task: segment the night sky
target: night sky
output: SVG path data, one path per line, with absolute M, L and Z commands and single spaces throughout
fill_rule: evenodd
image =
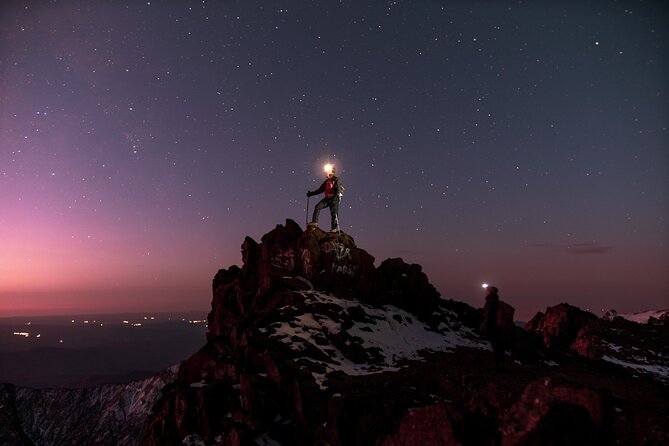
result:
M 668 15 L 665 1 L 567 2 L 328 1 L 171 1 L 3 1 L 0 7 L 0 315 L 208 309 L 211 299 L 211 279 L 218 269 L 241 263 L 240 246 L 246 234 L 256 239 L 290 217 L 305 227 L 306 191 L 321 185 L 323 162 L 332 160 L 346 189 L 340 210 L 341 228 L 379 261 L 392 256 L 420 264 L 442 296 L 482 306 L 482 281 L 499 286 L 501 298 L 515 306 L 518 320 L 565 301 L 600 314 L 600 310 L 636 311 L 669 307 L 669 260 Z M 329 230 L 327 209 L 320 220 Z

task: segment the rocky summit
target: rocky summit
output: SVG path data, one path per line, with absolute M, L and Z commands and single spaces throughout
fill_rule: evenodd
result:
M 0 385 L 0 443 L 19 446 L 35 444 L 285 446 L 584 445 L 669 445 L 669 319 L 655 319 L 640 325 L 620 317 L 604 319 L 563 302 L 537 314 L 524 328 L 515 327 L 503 368 L 495 368 L 490 344 L 479 333 L 483 312 L 464 303 L 441 298 L 420 267 L 392 258 L 379 264 L 346 233 L 327 233 L 312 227 L 303 230 L 291 219 L 263 236 L 259 243 L 248 236 L 241 245 L 242 265 L 219 270 L 212 280 L 213 297 L 205 346 L 162 378 L 118 387 L 102 387 L 79 390 L 39 390 Z
M 290 219 L 261 238 L 260 244 L 247 236 L 242 245 L 243 266 L 219 270 L 212 281 L 213 295 L 206 345 L 181 365 L 177 379 L 164 388 L 140 443 L 147 445 L 380 445 L 414 445 L 667 444 L 669 357 L 666 344 L 668 325 L 658 323 L 643 329 L 643 340 L 633 335 L 641 328 L 626 320 L 607 321 L 565 303 L 538 314 L 524 329 L 517 329 L 503 370 L 495 370 L 489 344 L 478 332 L 482 312 L 460 302 L 442 299 L 418 265 L 410 265 L 399 259 L 388 259 L 375 266 L 373 257 L 355 244 L 350 235 L 326 233 L 311 226 L 304 231 Z

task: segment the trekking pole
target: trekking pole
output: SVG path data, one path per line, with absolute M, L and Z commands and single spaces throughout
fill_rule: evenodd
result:
M 341 236 L 341 226 L 339 220 L 339 205 L 341 204 L 341 200 L 342 196 L 340 195 L 338 198 L 339 202 L 337 208 L 337 213 L 335 217 L 337 224 L 338 235 Z
M 309 204 L 310 196 L 307 196 L 307 203 L 306 212 L 305 221 L 305 225 L 308 226 L 308 222 Z

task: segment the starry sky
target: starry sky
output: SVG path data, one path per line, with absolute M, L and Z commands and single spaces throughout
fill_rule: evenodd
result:
M 666 3 L 658 1 L 369 1 L 67 1 L 3 1 L 0 10 L 0 315 L 208 309 L 211 299 L 210 282 L 217 269 L 241 263 L 240 246 L 246 234 L 256 239 L 290 217 L 305 226 L 308 191 L 320 186 L 324 161 L 333 161 L 346 190 L 340 209 L 341 228 L 379 261 L 392 256 L 420 264 L 442 296 L 482 306 L 482 281 L 498 286 L 501 298 L 516 306 L 516 318 L 528 320 L 537 310 L 566 301 L 599 314 L 603 308 L 629 312 L 669 306 L 669 257 L 668 44 Z

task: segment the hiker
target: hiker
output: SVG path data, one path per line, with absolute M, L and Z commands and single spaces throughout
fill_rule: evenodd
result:
M 331 232 L 337 232 L 339 228 L 338 219 L 338 210 L 340 198 L 343 194 L 343 187 L 339 179 L 335 174 L 335 166 L 329 164 L 324 167 L 327 175 L 325 180 L 317 190 L 307 192 L 307 198 L 324 192 L 324 198 L 319 201 L 314 210 L 312 220 L 309 225 L 317 227 L 319 214 L 322 209 L 329 207 L 331 216 Z
M 485 286 L 486 291 L 485 304 L 483 310 L 483 318 L 481 326 L 481 330 L 490 342 L 493 350 L 495 370 L 501 370 L 504 366 L 504 356 L 506 347 L 510 344 L 514 329 L 513 315 L 514 309 L 509 304 L 500 301 L 497 288 L 493 286 Z

